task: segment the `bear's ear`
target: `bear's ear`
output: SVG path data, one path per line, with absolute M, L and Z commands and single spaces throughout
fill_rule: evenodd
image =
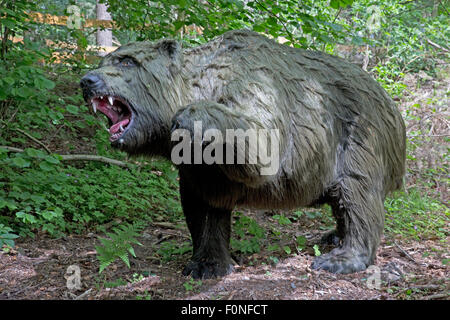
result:
M 181 47 L 179 43 L 175 40 L 161 40 L 157 45 L 158 50 L 161 54 L 165 55 L 171 59 L 175 59 L 178 55 L 181 50 Z

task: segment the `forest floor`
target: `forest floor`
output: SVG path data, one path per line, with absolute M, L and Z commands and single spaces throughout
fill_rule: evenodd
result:
M 283 227 L 283 233 L 294 239 L 300 235 L 307 239 L 307 245 L 296 253 L 268 259 L 273 254 L 266 249 L 250 255 L 233 257 L 239 263 L 232 274 L 219 279 L 197 281 L 181 275 L 182 267 L 188 262 L 189 253 L 176 255 L 167 259 L 155 255 L 155 250 L 169 240 L 173 243 L 184 243 L 189 240 L 189 234 L 184 224 L 153 223 L 146 227 L 139 240 L 142 246 L 135 246 L 136 258 L 130 258 L 131 268 L 127 268 L 122 261 L 115 262 L 100 274 L 95 248 L 103 234 L 70 235 L 57 239 L 53 239 L 44 234 L 37 234 L 35 238 L 18 239 L 14 249 L 0 253 L 0 299 L 153 299 L 197 299 L 201 300 L 268 299 L 449 299 L 449 280 L 450 276 L 448 238 L 413 239 L 386 232 L 378 249 L 376 260 L 376 268 L 348 275 L 338 275 L 310 269 L 315 253 L 314 246 L 328 227 L 323 221 L 315 221 L 304 216 Z M 412 104 L 428 105 L 429 108 L 417 108 L 417 117 L 410 113 L 405 116 L 409 135 L 415 136 L 420 128 L 425 126 L 427 135 L 433 139 L 430 143 L 421 143 L 413 154 L 424 161 L 410 161 L 407 187 L 418 184 L 420 177 L 413 172 L 423 172 L 423 166 L 430 168 L 442 162 L 442 148 L 447 149 L 443 137 L 449 133 L 448 116 L 450 81 L 448 73 L 438 83 L 424 76 L 417 75 L 405 78 L 408 93 L 398 102 L 403 111 Z M 245 216 L 251 216 L 261 227 L 269 227 L 274 221 L 274 213 L 247 211 Z M 71 277 L 68 266 L 76 266 L 80 268 L 81 284 L 80 289 L 68 289 L 67 284 Z M 437 183 L 432 191 L 437 198 L 448 207 L 448 185 Z M 440 112 L 432 111 L 434 102 L 439 100 Z M 448 235 L 448 213 L 442 213 Z M 319 247 L 325 253 L 329 248 Z
M 94 247 L 98 242 L 95 236 L 72 236 L 57 240 L 44 237 L 17 243 L 16 251 L 8 254 L 2 254 L 0 261 L 0 299 L 180 299 L 223 299 L 227 300 L 236 299 L 264 300 L 281 299 L 414 299 L 449 299 L 449 268 L 441 263 L 443 257 L 448 255 L 448 246 L 432 240 L 423 242 L 411 241 L 407 243 L 397 242 L 391 246 L 383 239 L 377 253 L 376 265 L 379 269 L 381 283 L 377 289 L 375 281 L 371 282 L 373 288 L 369 288 L 367 279 L 375 274 L 365 271 L 347 275 L 337 275 L 322 271 L 311 270 L 310 266 L 315 255 L 307 251 L 283 259 L 275 265 L 264 264 L 260 254 L 252 256 L 253 266 L 246 264 L 237 267 L 234 273 L 220 279 L 195 281 L 181 275 L 182 266 L 187 262 L 188 254 L 171 262 L 161 263 L 152 259 L 151 248 L 160 236 L 170 234 L 183 240 L 182 235 L 187 236 L 187 232 L 168 232 L 155 226 L 147 229 L 140 241 L 144 246 L 136 248 L 137 258 L 131 261 L 131 271 L 122 263 L 115 264 L 104 272 L 103 276 L 125 280 L 126 284 L 111 288 L 106 288 L 104 280 L 98 275 L 99 265 Z M 80 290 L 68 290 L 66 270 L 72 265 L 80 267 L 81 285 Z M 148 276 L 137 277 L 147 272 Z

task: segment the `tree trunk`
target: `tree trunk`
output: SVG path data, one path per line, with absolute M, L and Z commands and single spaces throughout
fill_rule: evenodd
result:
M 106 47 L 111 47 L 112 45 L 112 33 L 111 29 L 104 29 L 98 28 L 97 33 L 97 46 Z M 106 4 L 101 4 L 100 5 L 99 0 L 97 0 L 96 13 L 97 11 L 97 20 L 112 20 L 109 12 L 107 12 L 107 8 Z M 102 50 L 98 52 L 100 56 L 104 56 L 108 53 Z
M 432 17 L 436 17 L 437 16 L 440 2 L 439 0 L 434 0 L 433 3 Z

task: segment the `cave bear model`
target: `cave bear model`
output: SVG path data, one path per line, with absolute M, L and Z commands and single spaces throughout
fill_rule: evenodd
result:
M 171 157 L 175 144 L 171 134 L 180 129 L 194 134 L 195 123 L 201 123 L 201 135 L 211 128 L 223 133 L 231 129 L 257 129 L 278 130 L 277 139 L 268 140 L 266 147 L 277 142 L 279 159 L 275 173 L 262 175 L 263 164 L 259 160 L 255 163 L 179 163 L 181 203 L 193 243 L 193 257 L 182 272 L 198 279 L 226 275 L 233 270 L 229 249 L 232 210 L 236 207 L 267 209 L 289 209 L 328 203 L 336 220 L 336 229 L 323 238 L 337 245 L 332 251 L 315 258 L 311 267 L 337 273 L 350 273 L 362 270 L 373 264 L 384 226 L 384 200 L 387 193 L 401 187 L 405 168 L 405 127 L 401 115 L 390 97 L 371 76 L 355 65 L 325 53 L 299 49 L 280 44 L 255 32 L 239 30 L 228 32 L 201 46 L 185 49 L 175 40 L 163 40 L 157 43 L 139 42 L 124 45 L 104 58 L 98 68 L 86 74 L 81 81 L 84 97 L 93 108 L 105 114 L 110 122 L 110 140 L 113 146 L 132 154 Z

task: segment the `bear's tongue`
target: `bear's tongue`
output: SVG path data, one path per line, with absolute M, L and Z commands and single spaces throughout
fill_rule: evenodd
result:
M 117 133 L 120 129 L 120 127 L 124 128 L 129 123 L 129 119 L 127 118 L 123 120 L 118 122 L 112 126 L 110 127 L 109 132 L 111 135 Z

